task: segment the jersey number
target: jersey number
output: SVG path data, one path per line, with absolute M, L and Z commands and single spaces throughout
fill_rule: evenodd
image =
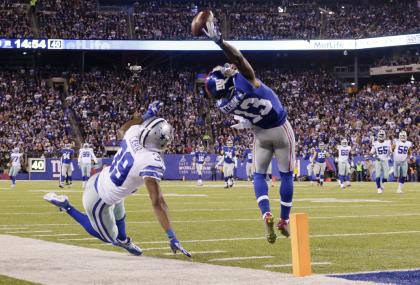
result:
M 239 110 L 235 110 L 234 113 L 238 115 L 242 116 L 250 120 L 254 124 L 258 122 L 263 119 L 263 116 L 267 115 L 272 109 L 272 105 L 270 101 L 265 99 L 252 98 L 248 98 L 243 101 L 240 106 L 243 110 L 249 110 L 251 107 L 254 108 L 264 107 L 258 110 L 258 114 L 251 113 L 246 111 Z
M 114 158 L 110 167 L 110 171 L 111 173 L 110 177 L 113 182 L 116 186 L 121 186 L 125 181 L 131 168 L 132 168 L 134 160 L 133 157 L 130 152 L 127 152 L 127 145 L 125 140 L 123 140 L 121 144 L 121 148 L 120 149 L 114 157 Z
M 378 147 L 377 150 L 379 155 L 383 155 L 382 154 L 386 155 L 388 152 L 388 148 L 385 146 L 380 146 L 382 147 Z
M 408 152 L 408 147 L 406 146 L 399 146 L 398 149 L 398 154 L 407 154 Z

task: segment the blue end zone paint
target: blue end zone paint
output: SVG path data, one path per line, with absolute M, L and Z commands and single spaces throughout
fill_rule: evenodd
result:
M 368 281 L 372 282 L 389 284 L 404 285 L 420 285 L 420 270 L 409 270 L 405 271 L 395 271 L 379 272 L 365 273 L 342 275 L 330 275 L 330 277 L 342 278 L 344 279 L 358 281 Z

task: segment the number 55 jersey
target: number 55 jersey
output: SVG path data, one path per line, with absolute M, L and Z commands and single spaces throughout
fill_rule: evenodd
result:
M 103 169 L 95 182 L 95 187 L 99 195 L 106 204 L 111 205 L 119 202 L 131 194 L 137 191 L 137 188 L 144 184 L 143 178 L 147 177 L 151 177 L 158 180 L 162 179 L 165 168 L 164 162 L 159 152 L 151 151 L 141 146 L 139 140 L 141 134 L 144 129 L 141 125 L 134 125 L 127 130 L 121 143 L 120 148 L 114 157 L 111 165 Z

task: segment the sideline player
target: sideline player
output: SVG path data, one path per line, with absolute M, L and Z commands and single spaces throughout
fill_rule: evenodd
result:
M 205 160 L 208 155 L 204 148 L 205 147 L 201 145 L 198 147 L 198 151 L 197 151 L 190 154 L 194 155 L 193 160 L 193 167 L 195 166 L 198 176 L 197 185 L 199 186 L 203 186 L 202 176 L 204 165 L 205 167 Z
M 389 161 L 391 153 L 391 141 L 386 139 L 386 135 L 384 130 L 379 130 L 377 137 L 377 141 L 374 141 L 372 146 L 371 153 L 376 158 L 375 165 L 375 177 L 377 188 L 378 194 L 382 194 L 384 189 L 383 184 L 388 181 L 389 175 Z
M 348 144 L 347 138 L 346 140 L 345 138 L 341 140 L 341 145 L 337 146 L 338 154 L 339 154 L 338 159 L 338 172 L 339 176 L 340 188 L 343 189 L 346 187 L 350 187 L 350 165 L 349 161 L 351 148 Z
M 217 101 L 217 106 L 224 114 L 233 114 L 241 117 L 240 122 L 231 127 L 238 129 L 252 128 L 254 135 L 254 159 L 255 163 L 254 182 L 254 192 L 266 227 L 268 243 L 276 242 L 276 234 L 273 229 L 274 219 L 269 205 L 268 186 L 265 177 L 273 155 L 277 158 L 281 181 L 280 191 L 281 217 L 278 224 L 278 228 L 284 236 L 289 236 L 289 216 L 292 205 L 293 187 L 293 174 L 295 158 L 295 141 L 293 129 L 287 119 L 287 112 L 283 107 L 277 95 L 274 91 L 259 80 L 250 64 L 238 49 L 224 41 L 213 20 L 206 23 L 206 28 L 202 31 L 221 48 L 230 63 L 214 68 L 207 78 L 205 87 L 207 94 Z
M 192 257 L 181 245 L 171 228 L 168 212 L 168 208 L 160 188 L 159 181 L 162 179 L 165 167 L 161 154 L 173 138 L 173 129 L 164 119 L 155 117 L 161 105 L 157 100 L 149 106 L 147 113 L 141 118 L 128 121 L 120 129 L 120 133 L 124 134 L 119 150 L 115 156 L 111 165 L 106 167 L 100 172 L 91 177 L 87 183 L 83 196 L 83 205 L 87 214 L 81 213 L 71 205 L 67 197 L 63 195 L 58 196 L 54 193 L 45 194 L 44 199 L 63 210 L 79 223 L 91 235 L 101 240 L 123 248 L 134 255 L 142 255 L 141 249 L 133 243 L 126 233 L 124 200 L 144 184 L 148 191 L 156 217 L 166 233 L 169 240 L 170 247 L 174 253 L 181 251 L 185 256 Z
M 323 186 L 325 169 L 326 169 L 326 158 L 328 155 L 327 151 L 325 149 L 325 145 L 322 141 L 318 144 L 318 148 L 316 148 L 313 154 L 314 160 L 315 160 L 314 171 L 318 185 L 319 186 Z
M 19 153 L 19 148 L 17 147 L 13 149 L 11 154 L 10 156 L 10 160 L 9 165 L 10 163 L 9 175 L 11 182 L 11 188 L 14 188 L 16 185 L 16 177 L 21 168 L 21 163 L 23 155 L 22 153 Z
M 59 187 L 62 188 L 64 187 L 64 180 L 66 181 L 66 185 L 71 185 L 72 183 L 72 170 L 73 172 L 72 165 L 72 159 L 74 155 L 74 151 L 69 143 L 68 143 L 64 145 L 66 146 L 61 150 L 62 155 L 61 160 L 61 172 L 60 176 Z
M 253 159 L 252 146 L 248 146 L 250 147 L 246 148 L 243 154 L 243 162 L 246 161 L 246 170 L 247 180 L 249 181 L 253 181 L 253 175 L 254 171 L 253 166 Z
M 91 173 L 92 161 L 92 159 L 96 165 L 98 162 L 92 148 L 90 148 L 88 143 L 84 143 L 82 148 L 79 150 L 78 163 L 80 167 L 82 174 L 82 180 L 83 188 L 85 188 L 86 184 L 86 182 L 89 178 Z
M 217 167 L 218 166 L 223 163 L 223 172 L 224 176 L 225 186 L 224 188 L 232 188 L 234 184 L 234 180 L 233 177 L 236 159 L 236 153 L 235 148 L 233 145 L 233 141 L 230 139 L 228 139 L 225 146 L 224 145 L 222 151 L 221 155 L 224 157 L 217 163 Z
M 398 186 L 397 193 L 402 193 L 403 185 L 407 177 L 408 167 L 408 160 L 411 154 L 412 142 L 407 140 L 407 134 L 404 130 L 399 133 L 399 138 L 392 147 L 393 147 L 394 175 L 397 180 L 398 177 Z

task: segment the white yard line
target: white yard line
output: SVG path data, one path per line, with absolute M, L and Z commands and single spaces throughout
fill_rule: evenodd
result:
M 230 261 L 240 261 L 244 260 L 261 259 L 267 259 L 274 258 L 274 256 L 248 256 L 246 257 L 237 257 L 221 258 L 211 259 L 207 261 L 211 262 Z
M 190 251 L 190 254 L 194 255 L 195 254 L 209 254 L 222 253 L 226 253 L 226 251 L 219 250 L 216 250 L 212 251 Z M 171 256 L 175 254 L 173 253 L 164 253 L 163 255 L 167 256 Z M 165 248 L 168 249 L 168 248 L 169 247 Z
M 5 232 L 5 234 L 16 234 L 31 233 L 42 233 L 53 232 L 50 230 L 39 230 L 37 231 L 17 231 Z
M 264 266 L 266 268 L 277 268 L 286 267 L 290 267 L 293 265 L 291 264 L 269 264 Z M 311 262 L 311 265 L 330 265 L 333 263 L 329 262 Z
M 70 238 L 58 239 L 58 241 L 78 241 L 93 240 L 98 240 L 97 238 L 93 237 L 89 238 Z
M 49 234 L 43 235 L 45 234 L 39 235 L 32 235 L 32 237 L 51 237 L 66 236 L 78 236 L 82 234 L 71 233 L 67 233 L 65 234 Z

